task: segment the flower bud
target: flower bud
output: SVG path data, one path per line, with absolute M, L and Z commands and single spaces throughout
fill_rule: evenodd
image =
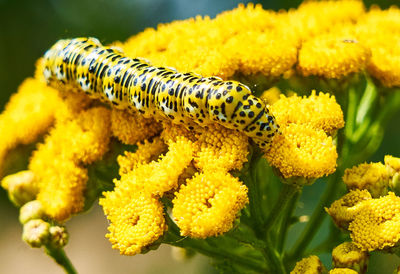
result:
M 30 201 L 35 199 L 38 192 L 37 186 L 35 182 L 35 177 L 33 171 L 26 170 L 4 177 L 1 183 L 2 187 L 8 191 L 9 198 L 15 205 L 19 207 Z
M 369 254 L 365 251 L 361 251 L 361 249 L 357 247 L 354 243 L 350 242 L 345 242 L 334 248 L 332 254 L 333 266 L 337 268 L 348 268 L 353 269 L 359 273 L 365 273 L 367 269 Z
M 58 248 L 62 248 L 68 243 L 69 235 L 65 227 L 63 226 L 51 226 L 49 230 L 50 234 L 50 243 L 53 247 Z
M 50 224 L 40 219 L 34 219 L 36 220 L 31 220 L 26 223 L 23 228 L 23 230 L 22 239 L 32 247 L 36 247 L 37 248 L 42 246 L 43 245 L 47 244 L 49 237 L 49 232 Z
M 384 159 L 387 170 L 388 176 L 389 174 L 389 185 L 392 190 L 397 194 L 399 194 L 400 192 L 400 158 L 395 157 L 388 155 L 386 155 Z
M 19 220 L 21 224 L 24 224 L 31 220 L 36 219 L 42 219 L 46 216 L 45 215 L 41 202 L 37 200 L 33 200 L 33 201 L 28 202 L 21 207 L 20 209 Z

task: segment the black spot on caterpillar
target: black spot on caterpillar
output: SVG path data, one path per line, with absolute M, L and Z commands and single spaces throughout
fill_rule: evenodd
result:
M 132 59 L 127 57 L 120 51 L 113 48 L 102 46 L 96 38 L 76 38 L 74 39 L 60 40 L 45 53 L 44 69 L 43 74 L 50 85 L 66 84 L 75 86 L 80 90 L 95 98 L 111 102 L 114 107 L 137 110 L 146 117 L 153 117 L 157 119 L 170 119 L 173 123 L 184 124 L 190 129 L 194 123 L 203 126 L 215 122 L 231 129 L 236 129 L 243 132 L 252 139 L 262 148 L 268 148 L 273 137 L 278 131 L 279 127 L 262 100 L 254 96 L 248 87 L 236 81 L 224 81 L 217 77 L 205 77 L 192 73 L 180 73 L 171 68 L 167 68 L 151 66 L 147 61 L 138 58 Z

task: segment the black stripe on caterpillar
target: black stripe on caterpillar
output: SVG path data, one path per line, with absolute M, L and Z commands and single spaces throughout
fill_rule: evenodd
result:
M 184 124 L 191 130 L 194 124 L 205 126 L 210 123 L 216 122 L 227 128 L 239 130 L 251 138 L 263 149 L 268 148 L 274 135 L 279 132 L 279 128 L 269 110 L 261 99 L 254 96 L 248 87 L 236 81 L 224 81 L 217 77 L 205 77 L 192 73 L 181 73 L 171 68 L 158 67 L 152 66 L 147 61 L 138 58 L 132 59 L 127 57 L 117 49 L 103 46 L 96 38 L 77 38 L 73 39 L 60 40 L 45 53 L 43 74 L 50 85 L 56 86 L 62 84 L 71 85 L 95 98 L 111 102 L 116 108 L 126 108 L 138 111 L 146 117 L 153 117 L 157 119 L 170 119 L 173 123 Z

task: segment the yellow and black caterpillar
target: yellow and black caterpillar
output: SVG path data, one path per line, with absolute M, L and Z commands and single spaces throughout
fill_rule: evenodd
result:
M 269 110 L 261 100 L 253 95 L 248 87 L 236 81 L 224 81 L 216 77 L 202 77 L 193 73 L 181 73 L 169 68 L 151 66 L 147 61 L 125 57 L 123 53 L 116 49 L 103 46 L 96 38 L 77 38 L 73 39 L 60 40 L 50 49 L 45 53 L 44 69 L 43 74 L 50 85 L 66 84 L 75 86 L 92 97 L 109 101 L 118 108 L 127 108 L 138 111 L 146 117 L 153 117 L 157 119 L 171 119 L 173 123 L 184 124 L 191 130 L 194 123 L 203 126 L 215 122 L 231 129 L 236 129 L 243 132 L 250 137 L 262 148 L 267 148 L 279 128 Z

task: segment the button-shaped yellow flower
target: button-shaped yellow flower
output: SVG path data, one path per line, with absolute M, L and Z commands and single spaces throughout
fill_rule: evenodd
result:
M 357 166 L 355 166 L 349 169 L 346 169 L 343 178 L 343 180 L 349 189 L 367 189 L 371 194 L 374 198 L 382 196 L 387 194 L 387 188 L 389 183 L 389 179 L 388 174 L 386 168 L 382 163 L 378 162 L 379 163 L 363 163 Z
M 295 268 L 289 273 L 292 274 L 319 274 L 327 272 L 325 267 L 317 256 L 313 255 L 306 258 L 304 258 L 300 261 L 296 263 Z
M 333 249 L 332 254 L 333 266 L 336 268 L 349 268 L 354 270 L 360 273 L 365 273 L 367 269 L 369 255 L 368 252 L 360 250 L 354 243 L 350 242 L 344 242 L 338 246 Z
M 400 197 L 397 197 L 392 191 L 388 195 L 377 199 L 371 199 L 363 202 L 363 209 L 357 213 L 349 226 L 349 230 L 351 233 L 351 237 L 354 243 L 362 250 L 372 251 L 375 250 L 387 249 L 399 245 L 400 235 Z
M 372 198 L 370 193 L 366 190 L 360 190 L 356 189 L 356 190 L 351 191 L 342 197 L 331 204 L 330 208 L 324 208 L 327 212 L 333 219 L 335 223 L 338 227 L 343 229 L 347 229 L 350 223 L 355 217 L 364 207 L 363 201 L 368 200 Z
M 186 185 L 182 185 L 173 202 L 173 208 L 172 212 L 174 219 L 181 231 L 181 236 L 188 236 L 198 238 L 203 238 L 220 235 L 231 229 L 234 221 L 242 208 L 248 203 L 247 192 L 247 187 L 234 177 L 225 171 L 218 170 L 216 171 L 206 171 L 203 173 L 199 173 L 189 180 Z

